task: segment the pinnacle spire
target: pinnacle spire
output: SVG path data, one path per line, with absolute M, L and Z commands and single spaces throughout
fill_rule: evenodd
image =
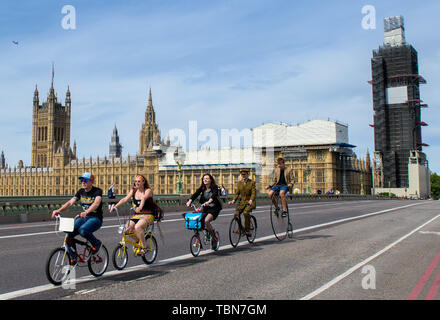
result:
M 53 90 L 54 78 L 54 62 L 52 62 L 52 76 L 51 87 Z

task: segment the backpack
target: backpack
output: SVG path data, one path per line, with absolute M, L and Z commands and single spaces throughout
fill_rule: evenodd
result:
M 155 201 L 152 198 L 151 202 L 153 206 L 154 209 L 153 210 L 154 220 L 158 222 L 162 220 L 164 217 L 164 211 L 161 207 L 157 205 Z

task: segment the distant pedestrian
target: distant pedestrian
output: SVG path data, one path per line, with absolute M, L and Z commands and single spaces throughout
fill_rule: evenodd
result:
M 227 195 L 227 191 L 224 186 L 223 184 L 221 187 L 221 196 L 226 196 Z
M 107 194 L 109 199 L 115 199 L 116 197 L 116 190 L 115 185 L 116 184 L 112 183 L 108 190 L 108 192 Z M 108 204 L 109 210 L 112 205 L 118 203 L 116 202 L 109 202 Z

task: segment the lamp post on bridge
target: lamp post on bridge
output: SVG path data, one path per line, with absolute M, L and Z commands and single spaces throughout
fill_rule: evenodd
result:
M 181 147 L 179 146 L 178 146 L 175 151 L 174 154 L 174 159 L 177 165 L 178 179 L 177 183 L 176 184 L 176 193 L 180 195 L 181 194 L 183 194 L 183 187 L 182 174 L 182 170 L 181 166 L 183 165 L 185 156 L 184 152 L 181 151 Z

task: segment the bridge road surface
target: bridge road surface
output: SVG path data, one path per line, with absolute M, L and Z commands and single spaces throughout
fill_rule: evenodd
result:
M 189 242 L 192 232 L 184 229 L 184 223 L 180 212 L 167 212 L 161 227 L 165 243 L 161 238 L 156 228 L 159 250 L 158 258 L 154 264 L 147 266 L 141 260 L 130 255 L 128 267 L 123 271 L 114 270 L 111 262 L 104 276 L 97 279 L 89 275 L 87 267 L 76 269 L 75 289 L 65 289 L 48 284 L 44 269 L 48 253 L 63 242 L 54 232 L 54 222 L 27 223 L 0 226 L 0 299 L 206 299 L 379 299 L 439 299 L 440 271 L 440 201 L 361 200 L 299 203 L 291 203 L 289 207 L 293 213 L 294 231 L 293 238 L 280 242 L 273 236 L 268 215 L 268 206 L 259 206 L 254 212 L 258 222 L 257 242 L 251 245 L 245 241 L 235 250 L 229 245 L 228 228 L 234 210 L 227 204 L 213 226 L 220 232 L 221 246 L 219 251 L 206 250 L 197 258 L 192 257 L 189 251 Z M 105 218 L 103 227 L 96 234 L 107 247 L 110 255 L 119 240 L 116 218 Z

